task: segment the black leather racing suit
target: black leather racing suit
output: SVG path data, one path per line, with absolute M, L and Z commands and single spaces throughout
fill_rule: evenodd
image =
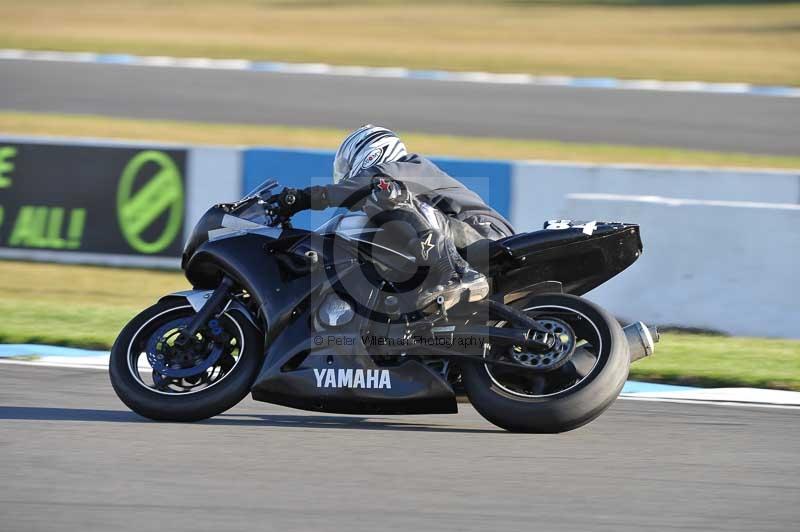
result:
M 435 282 L 441 284 L 454 273 L 463 274 L 469 266 L 456 250 L 482 239 L 494 240 L 513 234 L 512 226 L 501 214 L 485 203 L 481 197 L 444 172 L 427 159 L 416 154 L 409 154 L 396 161 L 368 167 L 356 175 L 332 185 L 305 188 L 310 200 L 310 209 L 321 209 L 331 206 L 362 210 L 382 224 L 392 221 L 405 222 L 405 233 L 400 240 L 407 245 L 407 250 L 421 263 L 430 265 L 440 276 Z
M 364 169 L 360 173 L 337 184 L 324 186 L 329 205 L 341 205 L 367 195 L 363 191 L 372 186 L 374 179 L 383 176 L 402 182 L 416 199 L 435 208 L 448 218 L 462 222 L 475 231 L 478 237 L 496 239 L 513 234 L 513 227 L 502 215 L 485 203 L 479 195 L 465 187 L 462 183 L 445 173 L 429 160 L 417 154 L 409 154 L 394 162 L 385 163 Z M 458 247 L 464 247 L 476 239 L 475 234 L 468 231 L 464 236 L 463 230 L 457 229 L 452 234 Z

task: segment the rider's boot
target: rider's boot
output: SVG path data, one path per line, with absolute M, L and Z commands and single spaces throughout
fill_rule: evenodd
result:
M 430 266 L 430 282 L 426 284 L 427 288 L 423 289 L 418 298 L 418 308 L 422 310 L 434 303 L 443 306 L 446 310 L 461 302 L 472 302 L 481 300 L 489 294 L 489 286 L 488 281 L 484 275 L 471 268 L 467 262 L 458 252 L 452 240 L 435 231 L 431 231 L 420 240 L 421 259 L 423 263 L 427 262 Z
M 440 303 L 446 310 L 460 302 L 481 300 L 489 294 L 489 285 L 485 276 L 471 268 L 467 262 L 460 256 L 452 239 L 447 234 L 447 217 L 429 205 L 418 201 L 402 182 L 386 177 L 378 177 L 373 180 L 371 192 L 362 209 L 376 221 L 383 219 L 406 223 L 416 238 L 411 241 L 411 249 L 416 258 L 418 265 L 430 267 L 429 276 L 416 301 L 416 308 L 422 310 L 435 303 L 441 298 Z

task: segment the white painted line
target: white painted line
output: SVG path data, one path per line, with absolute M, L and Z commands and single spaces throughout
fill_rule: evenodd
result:
M 79 369 L 87 369 L 108 370 L 108 364 L 103 365 L 97 364 L 82 363 L 77 360 L 73 363 L 60 363 L 35 360 L 18 360 L 14 359 L 0 358 L 0 365 L 4 364 L 11 365 L 19 365 L 43 367 Z
M 84 369 L 95 369 L 108 370 L 109 364 L 109 355 L 104 356 L 75 358 L 67 357 L 44 357 L 34 360 L 0 358 L 0 363 L 46 367 L 61 368 Z M 146 359 L 140 359 L 138 365 L 139 370 L 151 371 L 152 369 Z
M 565 195 L 568 199 L 598 201 L 615 201 L 657 204 L 673 207 L 688 206 L 707 206 L 756 209 L 785 210 L 800 210 L 800 204 L 790 203 L 776 203 L 741 201 L 707 200 L 676 198 L 648 195 L 632 195 L 597 193 L 574 193 Z
M 712 177 L 721 172 L 737 174 L 748 174 L 756 171 L 760 173 L 782 176 L 788 175 L 800 178 L 800 169 L 782 169 L 751 167 L 711 166 L 685 165 L 626 163 L 594 163 L 535 159 L 515 160 L 514 162 L 533 165 L 569 168 L 575 167 L 585 169 L 608 169 L 631 170 L 670 172 L 680 172 L 689 171 L 707 174 Z
M 138 56 L 126 54 L 107 54 L 84 52 L 36 51 L 12 49 L 0 49 L 0 60 L 15 60 L 128 65 L 130 66 L 249 71 L 309 75 L 325 75 L 379 78 L 395 78 L 449 82 L 567 87 L 614 90 L 626 90 L 731 94 L 745 94 L 772 97 L 800 97 L 800 88 L 784 86 L 760 86 L 743 83 L 720 83 L 696 81 L 629 80 L 605 77 L 589 78 L 562 76 L 537 76 L 521 73 L 464 72 L 433 70 L 414 70 L 398 67 L 341 66 L 317 63 L 292 63 L 235 59 L 187 58 L 160 56 Z
M 619 399 L 652 402 L 658 402 L 684 404 L 704 405 L 715 406 L 743 407 L 779 409 L 796 410 L 800 410 L 800 406 L 779 404 L 742 402 L 724 401 L 719 401 L 680 399 L 652 397 L 641 397 L 636 394 L 625 394 L 619 396 Z
M 697 388 L 693 389 L 672 391 L 668 390 L 635 392 L 636 397 L 683 400 L 691 400 L 721 402 L 752 403 L 763 404 L 779 404 L 789 406 L 800 407 L 800 392 L 783 390 L 748 388 Z

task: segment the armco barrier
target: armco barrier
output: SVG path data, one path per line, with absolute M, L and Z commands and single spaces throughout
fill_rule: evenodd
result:
M 705 328 L 732 334 L 800 338 L 800 308 L 795 287 L 800 264 L 800 172 L 712 170 L 626 166 L 564 165 L 548 163 L 519 163 L 514 166 L 512 185 L 513 222 L 519 230 L 537 230 L 545 219 L 614 220 L 640 223 L 645 253 L 628 271 L 587 295 L 623 318 L 648 320 L 653 323 Z

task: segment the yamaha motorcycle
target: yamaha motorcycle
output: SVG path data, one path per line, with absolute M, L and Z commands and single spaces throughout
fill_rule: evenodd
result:
M 359 212 L 340 213 L 315 231 L 297 230 L 272 201 L 278 183 L 270 180 L 238 202 L 213 206 L 198 222 L 185 247 L 181 265 L 193 289 L 168 295 L 127 323 L 111 349 L 110 378 L 118 397 L 136 413 L 155 420 L 194 421 L 216 416 L 237 404 L 250 392 L 255 400 L 313 411 L 350 414 L 457 414 L 457 394 L 463 393 L 485 419 L 509 431 L 547 433 L 569 431 L 594 420 L 614 402 L 627 379 L 630 363 L 652 353 L 658 332 L 638 321 L 624 328 L 608 312 L 580 296 L 624 270 L 639 257 L 642 249 L 638 225 L 621 223 L 550 221 L 543 230 L 513 235 L 496 241 L 479 240 L 459 251 L 490 280 L 491 294 L 475 302 L 470 295 L 451 307 L 440 298 L 422 310 L 414 307 L 426 273 L 391 237 L 395 233 Z

